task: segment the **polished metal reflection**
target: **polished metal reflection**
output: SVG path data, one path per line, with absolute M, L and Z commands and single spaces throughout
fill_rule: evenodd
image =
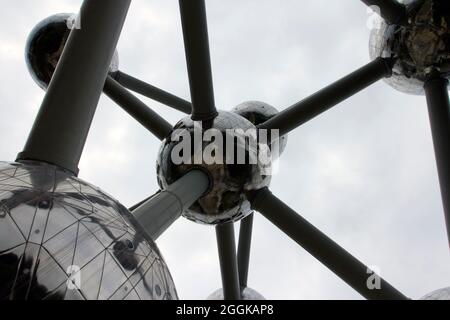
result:
M 272 118 L 280 112 L 276 108 L 266 103 L 258 101 L 248 101 L 239 105 L 232 110 L 235 113 L 240 115 L 248 120 L 253 124 L 257 126 L 264 123 Z M 279 139 L 273 142 L 271 148 L 272 150 L 272 146 L 278 148 L 277 152 L 272 154 L 279 156 L 283 153 L 287 145 L 288 139 L 288 135 L 285 135 Z
M 391 77 L 384 79 L 388 84 L 398 90 L 409 94 L 424 95 L 424 84 L 431 71 L 435 70 L 448 79 L 450 78 L 450 30 L 450 5 L 449 1 L 425 0 L 404 0 L 400 1 L 407 6 L 408 14 L 408 23 L 404 25 L 389 25 L 380 17 L 371 33 L 369 49 L 371 59 L 382 57 L 397 58 Z
M 426 295 L 419 300 L 450 300 L 450 287 L 448 287 L 446 288 L 440 289 L 432 292 L 432 293 Z
M 29 72 L 34 80 L 45 91 L 49 84 L 60 58 L 72 28 L 82 27 L 80 22 L 79 26 L 76 21 L 76 15 L 68 13 L 59 13 L 51 16 L 38 23 L 29 34 L 26 45 L 25 54 L 25 58 Z M 110 66 L 110 72 L 116 72 L 119 68 L 119 57 L 116 50 Z
M 170 136 L 163 143 L 158 155 L 157 168 L 158 181 L 162 189 L 165 189 L 191 169 L 200 168 L 209 173 L 213 184 L 210 192 L 199 200 L 188 210 L 183 213 L 184 217 L 196 222 L 206 224 L 217 224 L 240 220 L 252 212 L 245 192 L 260 189 L 269 185 L 271 180 L 270 175 L 265 175 L 261 167 L 256 164 L 250 164 L 248 160 L 245 164 L 227 164 L 226 147 L 222 148 L 224 164 L 195 164 L 194 155 L 202 152 L 212 142 L 203 142 L 198 150 L 191 150 L 190 159 L 190 164 L 184 163 L 180 165 L 175 165 L 172 160 L 172 151 L 179 142 Z M 231 139 L 228 129 L 241 129 L 245 131 L 251 129 L 256 130 L 255 126 L 245 118 L 234 113 L 222 111 L 212 122 L 203 121 L 203 128 L 199 130 L 199 123 L 194 122 L 190 117 L 183 119 L 175 126 L 174 130 L 186 131 L 191 138 L 192 147 L 194 148 L 194 131 L 200 132 L 212 128 L 219 130 L 223 136 L 223 142 Z M 235 154 L 238 154 L 237 148 L 243 150 L 248 159 L 250 151 L 246 145 L 241 146 L 236 142 L 235 147 Z
M 241 293 L 241 300 L 254 301 L 262 301 L 266 300 L 262 295 L 253 289 L 246 287 Z M 219 289 L 216 291 L 207 298 L 207 300 L 218 301 L 224 300 L 223 289 Z
M 130 212 L 115 200 L 97 188 L 52 165 L 34 162 L 16 163 L 2 163 L 0 165 L 0 300 L 29 299 L 75 300 L 116 299 L 121 300 L 176 299 L 177 295 L 173 281 L 166 265 L 158 249 L 151 239 L 145 236 L 136 224 Z

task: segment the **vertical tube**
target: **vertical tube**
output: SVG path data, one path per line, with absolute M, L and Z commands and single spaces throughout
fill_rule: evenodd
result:
M 242 220 L 240 224 L 240 229 L 239 238 L 237 260 L 238 258 L 238 268 L 239 280 L 241 288 L 242 289 L 246 288 L 248 283 L 248 276 L 250 257 L 251 248 L 252 234 L 254 214 L 252 214 Z
M 227 223 L 216 226 L 216 232 L 218 247 L 220 264 L 222 279 L 224 298 L 224 300 L 241 300 L 236 252 L 234 229 L 234 223 Z
M 449 245 L 450 247 L 450 104 L 448 90 L 448 80 L 438 77 L 436 77 L 426 82 L 425 89 L 434 146 L 443 205 L 446 223 Z
M 215 118 L 218 114 L 215 105 L 209 45 L 205 0 L 179 0 L 184 39 L 186 56 L 190 85 L 192 104 L 192 119 L 196 121 L 210 120 Z

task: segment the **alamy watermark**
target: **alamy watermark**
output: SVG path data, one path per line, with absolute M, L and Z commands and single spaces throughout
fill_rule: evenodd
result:
M 176 143 L 171 152 L 171 160 L 173 164 L 178 165 L 186 164 L 189 165 L 193 164 L 198 165 L 204 164 L 209 165 L 257 165 L 262 175 L 272 175 L 277 169 L 280 150 L 280 139 L 279 130 L 251 129 L 246 130 L 240 129 L 231 129 L 221 130 L 214 128 L 203 131 L 202 122 L 195 122 L 193 131 L 184 129 L 178 129 L 174 130 L 170 140 Z
M 371 266 L 367 268 L 367 274 L 369 275 L 366 282 L 367 288 L 370 290 L 381 290 L 381 270 L 379 267 L 375 266 Z
M 66 24 L 68 29 L 73 30 L 73 29 L 80 30 L 81 28 L 81 16 L 78 14 L 74 14 L 66 20 Z
M 68 290 L 80 290 L 81 288 L 81 271 L 80 267 L 75 265 L 72 265 L 67 268 L 66 272 L 69 276 L 67 282 L 66 281 L 66 286 Z

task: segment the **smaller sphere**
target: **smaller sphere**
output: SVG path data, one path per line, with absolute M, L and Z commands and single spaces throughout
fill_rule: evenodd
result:
M 31 32 L 27 40 L 25 52 L 25 58 L 28 69 L 33 79 L 42 89 L 46 90 L 50 82 L 71 31 L 71 28 L 76 27 L 75 21 L 76 15 L 68 13 L 59 13 L 51 16 L 38 23 Z M 119 58 L 116 50 L 110 66 L 110 72 L 114 72 L 118 71 L 119 63 Z
M 256 127 L 242 116 L 230 112 L 221 112 L 213 121 L 195 122 L 189 117 L 185 118 L 176 125 L 172 134 L 164 140 L 158 156 L 157 167 L 158 182 L 161 188 L 165 189 L 192 169 L 201 169 L 208 173 L 212 182 L 210 191 L 190 208 L 183 213 L 185 217 L 195 222 L 214 225 L 228 222 L 237 221 L 249 215 L 252 211 L 246 195 L 248 191 L 256 190 L 266 187 L 270 184 L 271 160 L 264 166 L 260 161 L 258 152 L 268 149 L 267 145 L 259 145 L 256 141 Z M 215 159 L 208 160 L 208 156 L 213 148 Z M 215 133 L 215 137 L 211 139 L 206 139 L 208 133 Z M 253 132 L 255 136 L 247 136 L 245 132 Z M 234 129 L 242 129 L 243 135 Z M 179 148 L 187 143 L 187 148 Z M 235 134 L 240 139 L 235 139 Z M 243 158 L 237 156 L 243 154 Z M 173 159 L 177 156 L 181 159 Z
M 431 293 L 426 295 L 419 300 L 450 300 L 450 287 L 447 288 L 445 288 L 437 290 Z
M 406 25 L 390 25 L 380 18 L 376 28 L 372 31 L 370 39 L 370 55 L 372 59 L 383 57 L 396 59 L 392 76 L 385 79 L 388 84 L 398 90 L 409 94 L 424 95 L 424 85 L 431 72 L 437 72 L 446 78 L 450 80 L 450 5 L 449 1 L 431 0 L 402 0 L 407 9 L 408 21 Z
M 241 300 L 248 301 L 262 301 L 266 300 L 261 294 L 254 290 L 250 288 L 246 287 L 241 293 Z M 219 289 L 216 291 L 207 298 L 207 300 L 212 301 L 219 301 L 224 300 L 223 289 Z
M 264 123 L 272 118 L 280 112 L 277 109 L 270 105 L 263 102 L 255 101 L 249 101 L 241 104 L 234 108 L 232 111 L 240 115 L 248 120 L 253 124 L 257 126 Z M 278 152 L 273 154 L 278 156 L 282 154 L 286 147 L 288 139 L 288 135 L 285 135 L 275 142 L 272 143 L 270 147 L 277 146 L 278 148 Z

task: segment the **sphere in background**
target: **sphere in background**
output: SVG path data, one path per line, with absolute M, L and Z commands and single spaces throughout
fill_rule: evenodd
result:
M 258 152 L 268 149 L 267 145 L 257 145 L 256 140 L 256 129 L 254 125 L 244 118 L 234 113 L 228 112 L 220 112 L 216 118 L 209 122 L 195 122 L 189 117 L 182 120 L 176 125 L 172 134 L 164 140 L 158 155 L 157 168 L 158 183 L 163 190 L 190 170 L 198 167 L 208 173 L 212 181 L 210 192 L 196 202 L 190 209 L 185 211 L 183 215 L 192 221 L 205 224 L 217 224 L 239 220 L 249 215 L 252 211 L 246 195 L 247 191 L 257 190 L 268 186 L 271 179 L 270 174 L 271 162 L 264 166 L 257 160 L 255 165 L 249 160 L 258 157 Z M 214 154 L 223 161 L 206 162 L 203 156 L 212 146 L 216 148 Z M 244 132 L 253 131 L 254 137 L 241 136 L 237 131 L 227 129 L 240 129 Z M 215 132 L 219 136 L 206 141 L 207 132 Z M 180 146 L 188 143 L 188 150 L 179 150 Z M 182 158 L 180 162 L 174 161 L 174 155 Z M 239 154 L 245 156 L 245 161 L 239 161 L 243 158 L 236 158 Z M 232 135 L 236 133 L 240 139 L 236 139 Z M 230 153 L 227 147 L 231 142 Z M 221 137 L 222 145 L 217 141 Z M 196 162 L 196 158 L 201 160 Z
M 406 0 L 400 1 L 406 5 L 408 13 L 408 23 L 404 25 L 389 25 L 381 19 L 370 35 L 370 55 L 372 59 L 379 57 L 397 58 L 393 70 L 393 75 L 385 80 L 389 85 L 398 90 L 409 94 L 424 95 L 424 84 L 431 72 L 435 71 L 448 79 L 450 78 L 450 2 L 437 0 Z
M 177 294 L 170 273 L 158 249 L 152 240 L 146 237 L 135 223 L 130 212 L 118 202 L 97 188 L 52 165 L 34 162 L 0 163 L 0 300 L 104 300 L 108 299 L 129 300 L 177 299 Z
M 263 102 L 255 101 L 249 101 L 241 104 L 234 108 L 233 112 L 240 115 L 248 120 L 253 124 L 257 126 L 264 123 L 272 118 L 280 112 L 277 109 L 270 105 Z M 288 135 L 285 135 L 278 140 L 272 143 L 270 147 L 272 148 L 274 146 L 278 148 L 278 152 L 274 152 L 273 155 L 281 155 L 284 151 L 287 145 Z
M 450 287 L 446 288 L 445 288 L 437 290 L 421 298 L 420 300 L 450 300 Z
M 241 300 L 248 301 L 262 301 L 266 300 L 263 296 L 256 291 L 250 288 L 246 287 L 241 293 Z M 223 289 L 219 289 L 212 294 L 207 298 L 207 300 L 214 301 L 219 301 L 224 300 Z
M 50 16 L 39 23 L 35 26 L 28 37 L 25 52 L 25 58 L 29 72 L 34 80 L 42 89 L 46 90 L 49 84 L 68 38 L 72 27 L 77 27 L 75 21 L 77 15 L 66 13 L 61 13 Z M 110 65 L 110 72 L 114 72 L 118 71 L 119 65 L 119 60 L 117 50 Z

